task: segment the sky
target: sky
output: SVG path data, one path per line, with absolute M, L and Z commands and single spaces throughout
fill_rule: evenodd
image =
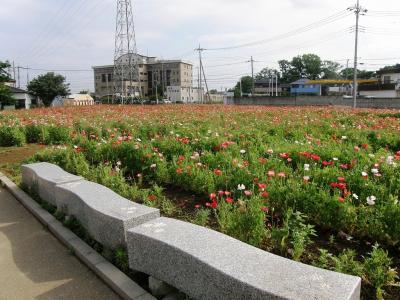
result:
M 259 72 L 263 67 L 278 68 L 277 61 L 306 53 L 314 53 L 327 60 L 334 60 L 345 66 L 348 61 L 352 66 L 354 57 L 354 34 L 351 27 L 355 25 L 355 15 L 345 9 L 355 5 L 355 0 L 216 0 L 132 0 L 138 53 L 165 59 L 182 59 L 193 63 L 195 82 L 197 78 L 198 54 L 193 50 L 200 45 L 206 49 L 203 53 L 205 74 L 210 86 L 219 90 L 233 87 L 241 76 L 251 74 L 250 57 L 254 58 L 254 73 Z M 25 87 L 27 81 L 49 70 L 55 70 L 66 77 L 71 86 L 71 91 L 94 90 L 92 66 L 113 64 L 116 9 L 116 0 L 1 0 L 0 15 L 0 61 L 8 60 L 21 67 L 30 67 L 29 72 L 20 68 L 21 87 Z M 376 70 L 386 65 L 400 63 L 400 0 L 361 0 L 361 5 L 368 10 L 366 16 L 362 16 L 360 22 L 363 30 L 360 34 L 359 51 L 360 69 Z

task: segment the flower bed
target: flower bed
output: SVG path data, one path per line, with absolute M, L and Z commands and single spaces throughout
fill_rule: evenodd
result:
M 32 159 L 56 163 L 67 170 L 109 187 L 125 197 L 161 208 L 165 215 L 188 219 L 198 224 L 214 228 L 253 245 L 294 259 L 351 274 L 362 276 L 364 280 L 364 295 L 381 297 L 385 288 L 388 297 L 400 298 L 399 288 L 386 286 L 394 283 L 396 272 L 391 268 L 398 265 L 400 234 L 400 124 L 399 115 L 390 111 L 348 110 L 320 108 L 283 108 L 204 106 L 119 107 L 101 106 L 102 107 L 35 110 L 27 112 L 4 113 L 0 115 L 0 146 L 20 145 L 27 142 L 61 145 L 38 154 Z M 177 200 L 167 198 L 162 188 L 179 190 Z

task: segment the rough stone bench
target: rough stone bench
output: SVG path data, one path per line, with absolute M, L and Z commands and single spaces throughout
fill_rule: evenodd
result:
M 160 218 L 131 229 L 127 232 L 129 259 L 131 268 L 151 275 L 181 290 L 194 299 L 238 300 L 247 299 L 285 299 L 308 300 L 315 299 L 358 300 L 360 295 L 361 278 L 350 276 L 317 268 L 283 258 L 261 250 L 217 232 L 206 228 L 168 218 Z
M 105 246 L 113 249 L 119 246 L 126 246 L 126 231 L 131 228 L 137 226 L 160 216 L 159 210 L 138 204 L 124 198 L 104 186 L 84 180 L 61 184 L 55 186 L 56 203 L 58 210 L 75 217 L 89 233 L 92 238 Z
M 54 206 L 56 206 L 55 197 L 55 186 L 59 184 L 71 182 L 75 182 L 83 179 L 82 177 L 73 175 L 65 171 L 58 166 L 50 163 L 42 162 L 44 163 L 38 163 L 26 165 L 22 165 L 22 182 L 27 188 L 35 190 L 38 194 L 41 199 L 45 201 Z

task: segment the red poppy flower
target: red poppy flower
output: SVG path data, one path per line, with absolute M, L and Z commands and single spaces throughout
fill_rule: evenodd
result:
M 153 195 L 149 195 L 148 198 L 148 200 L 152 201 L 152 202 L 156 200 L 157 200 L 157 196 Z
M 178 174 L 182 174 L 183 173 L 183 169 L 179 168 L 177 169 L 176 170 L 177 175 Z
M 339 197 L 338 200 L 340 203 L 344 203 L 345 201 L 346 200 L 342 197 Z
M 269 197 L 269 193 L 268 192 L 264 192 L 260 195 L 264 198 L 268 198 Z
M 234 199 L 229 197 L 227 199 L 226 197 L 226 202 L 230 204 L 232 204 L 234 201 Z
M 217 197 L 215 193 L 211 193 L 210 196 L 209 196 L 211 200 L 217 199 L 215 198 Z
M 280 156 L 281 158 L 285 159 L 289 158 L 289 154 L 287 153 L 281 153 Z
M 200 209 L 202 207 L 200 206 L 202 205 L 199 204 L 195 205 L 196 210 L 197 209 Z
M 261 209 L 263 212 L 268 213 L 269 211 L 268 207 L 262 207 Z
M 215 175 L 218 176 L 222 175 L 222 171 L 218 169 L 215 169 L 214 172 Z
M 320 161 L 321 160 L 320 156 L 313 154 L 312 153 L 311 158 L 312 160 L 316 161 Z
M 322 164 L 324 167 L 330 166 L 334 164 L 334 162 L 323 161 Z
M 215 200 L 213 200 L 211 204 L 211 206 L 214 210 L 215 209 L 218 207 L 218 202 Z
M 263 191 L 267 188 L 267 184 L 263 183 L 259 183 L 258 186 L 261 191 Z
M 364 149 L 368 149 L 369 145 L 367 144 L 363 144 L 360 146 Z
M 338 177 L 338 181 L 344 183 L 342 182 L 346 182 L 346 179 L 343 177 Z

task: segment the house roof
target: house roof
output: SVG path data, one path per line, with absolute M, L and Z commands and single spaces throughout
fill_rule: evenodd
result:
M 291 83 L 291 85 L 298 84 L 302 84 L 304 85 L 309 83 L 306 83 L 310 80 L 306 78 L 302 78 L 296 81 Z
M 25 90 L 18 88 L 14 87 L 10 86 L 12 87 L 9 87 L 11 91 L 11 92 L 16 94 L 19 93 L 23 94 L 27 94 L 29 93 Z

